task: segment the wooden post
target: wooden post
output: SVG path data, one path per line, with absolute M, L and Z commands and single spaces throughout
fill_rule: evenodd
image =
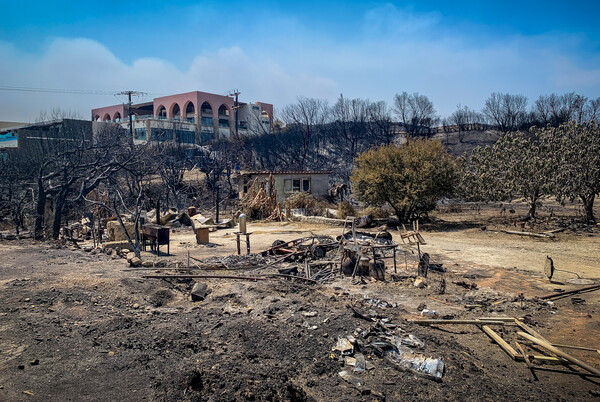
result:
M 247 254 L 250 254 L 250 233 L 246 233 L 246 242 L 247 250 Z
M 93 243 L 94 249 L 97 245 L 96 242 L 95 225 L 95 218 L 92 222 L 91 228 L 92 234 Z
M 240 233 L 236 233 L 237 252 L 238 256 L 239 255 L 241 254 L 240 239 Z
M 160 225 L 160 200 L 157 200 L 156 207 L 156 224 L 159 225 Z

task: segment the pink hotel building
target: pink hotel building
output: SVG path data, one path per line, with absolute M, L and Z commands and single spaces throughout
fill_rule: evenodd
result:
M 136 142 L 175 140 L 185 143 L 202 143 L 215 139 L 229 138 L 236 133 L 235 116 L 237 111 L 238 126 L 237 130 L 239 135 L 249 135 L 270 132 L 273 121 L 273 105 L 260 102 L 252 104 L 239 102 L 236 109 L 234 97 L 194 91 L 186 93 L 154 98 L 152 102 L 133 104 L 131 109 L 134 135 Z M 92 109 L 92 121 L 117 122 L 128 128 L 129 120 L 129 106 L 125 104 L 110 106 Z

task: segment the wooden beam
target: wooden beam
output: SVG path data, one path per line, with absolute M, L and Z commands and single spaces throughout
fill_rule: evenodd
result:
M 600 370 L 568 354 L 553 346 L 549 343 L 545 341 L 539 339 L 524 332 L 518 331 L 518 335 L 524 338 L 529 340 L 534 343 L 555 354 L 571 362 L 596 375 L 600 375 Z
M 551 342 L 552 346 L 565 348 L 572 349 L 582 350 L 587 351 L 591 351 L 596 352 L 600 354 L 600 349 L 596 349 L 592 348 L 578 346 L 566 345 L 552 343 Z
M 514 318 L 514 322 L 521 328 L 533 336 L 537 338 L 546 342 L 550 343 L 549 341 L 540 334 L 530 327 L 523 322 L 519 320 L 516 318 Z
M 594 285 L 586 287 L 564 292 L 559 292 L 550 294 L 540 297 L 540 299 L 544 300 L 563 297 L 568 295 L 591 291 L 600 290 L 600 285 Z
M 551 356 L 537 355 L 528 355 L 531 360 L 535 360 L 541 362 L 552 364 L 568 364 L 568 361 L 564 360 L 564 359 Z
M 183 274 L 179 275 L 175 274 L 173 275 L 146 275 L 142 276 L 143 278 L 164 279 L 172 278 L 179 279 L 190 279 L 194 278 L 213 279 L 228 279 L 251 280 L 269 280 L 269 278 L 236 276 L 230 275 L 231 276 L 221 275 L 205 275 Z
M 524 360 L 534 379 L 534 381 L 538 381 L 538 378 L 534 371 L 533 367 L 530 361 L 523 348 L 519 343 L 515 341 L 515 344 L 517 348 L 520 352 Z
M 543 238 L 553 238 L 554 236 L 550 234 L 540 233 L 529 232 L 525 232 L 506 230 L 502 230 L 500 231 L 509 234 L 511 234 L 525 236 Z
M 514 318 L 514 322 L 522 329 L 538 339 L 542 340 L 550 344 L 552 343 L 532 328 L 523 322 L 516 318 Z M 557 364 L 567 362 L 563 359 L 554 357 L 546 356 L 531 356 L 536 360 L 548 362 L 557 363 Z
M 505 341 L 494 331 L 486 325 L 484 325 L 480 328 L 497 343 L 513 360 L 520 360 L 521 358 L 513 348 Z
M 507 325 L 508 323 L 504 321 L 480 320 L 455 320 L 433 319 L 421 319 L 417 320 L 408 320 L 408 322 L 414 323 L 420 325 L 470 325 L 468 324 L 477 325 Z
M 480 317 L 477 319 L 482 320 L 490 321 L 488 320 L 495 321 L 501 321 L 508 322 L 512 322 L 516 319 L 513 317 Z

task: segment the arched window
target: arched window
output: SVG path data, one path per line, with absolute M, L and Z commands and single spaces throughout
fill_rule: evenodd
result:
M 190 122 L 194 122 L 194 118 L 195 110 L 194 104 L 190 101 L 191 102 L 188 102 L 185 108 L 185 119 Z
M 100 117 L 99 115 L 95 115 L 93 118 L 93 121 L 100 121 Z
M 229 110 L 226 105 L 222 104 L 219 108 L 218 112 L 219 116 L 219 117 L 224 116 L 229 116 Z
M 167 113 L 166 108 L 162 105 L 161 104 L 157 110 L 157 116 L 155 116 L 159 119 L 166 119 L 167 117 Z
M 116 122 L 120 122 L 121 120 L 121 114 L 118 112 L 117 111 L 114 115 L 113 121 L 114 120 Z
M 205 126 L 213 126 L 213 111 L 212 106 L 206 101 L 202 103 L 200 111 L 201 111 L 201 124 Z
M 229 110 L 226 105 L 222 104 L 219 108 L 218 112 L 219 122 L 219 127 L 229 127 Z
M 172 105 L 171 110 L 171 114 L 172 118 L 176 119 L 180 119 L 181 117 L 181 111 L 179 105 L 176 103 Z
M 111 121 L 111 118 L 109 114 L 107 113 L 106 113 L 103 118 L 102 121 L 109 122 Z

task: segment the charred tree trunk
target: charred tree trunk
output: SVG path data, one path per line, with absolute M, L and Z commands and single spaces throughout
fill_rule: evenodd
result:
M 38 180 L 38 194 L 36 206 L 36 215 L 34 231 L 34 235 L 35 239 L 39 239 L 43 238 L 44 217 L 46 205 L 46 193 L 43 186 L 43 182 L 40 177 Z
M 66 199 L 67 192 L 66 188 L 57 195 L 55 207 L 54 211 L 52 237 L 54 239 L 58 239 L 60 232 L 61 223 L 62 219 L 62 215 Z

